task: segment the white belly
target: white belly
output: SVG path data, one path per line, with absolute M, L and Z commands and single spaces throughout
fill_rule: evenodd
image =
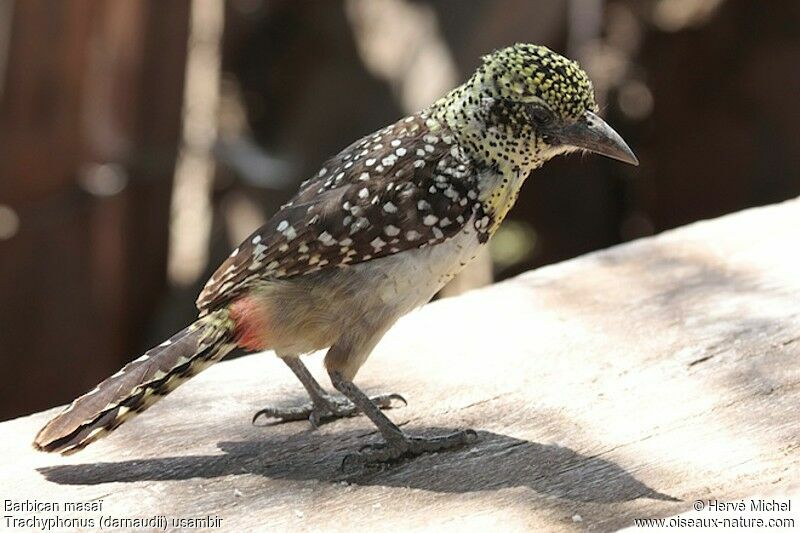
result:
M 426 303 L 476 255 L 481 247 L 473 224 L 470 220 L 460 233 L 443 243 L 357 264 L 341 269 L 333 269 L 300 278 L 266 283 L 259 291 L 272 318 L 272 348 L 283 354 L 302 354 L 332 346 L 343 334 L 355 332 L 376 332 L 377 338 L 401 316 Z M 358 356 L 366 358 L 367 352 Z
M 383 277 L 383 282 L 376 285 L 377 295 L 383 304 L 396 308 L 401 315 L 428 302 L 439 290 L 457 274 L 475 257 L 481 247 L 472 221 L 468 221 L 464 228 L 454 237 L 438 245 L 407 251 L 375 261 L 371 264 L 364 264 L 363 268 L 370 269 L 371 276 Z

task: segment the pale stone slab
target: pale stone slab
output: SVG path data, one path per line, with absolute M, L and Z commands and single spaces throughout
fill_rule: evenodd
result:
M 257 427 L 250 424 L 251 413 L 269 403 L 291 404 L 305 399 L 289 370 L 270 354 L 260 354 L 218 364 L 109 437 L 68 458 L 35 453 L 29 443 L 51 411 L 0 424 L 2 500 L 76 503 L 102 499 L 102 512 L 3 512 L 16 517 L 152 517 L 220 517 L 222 529 L 240 531 L 266 528 L 300 530 L 399 530 L 434 527 L 439 531 L 485 528 L 565 530 L 581 529 L 610 530 L 631 526 L 634 518 L 672 516 L 689 511 L 696 499 L 734 500 L 750 496 L 798 494 L 800 371 L 800 200 L 723 217 L 538 270 L 494 286 L 433 303 L 403 319 L 386 337 L 356 379 L 369 392 L 401 392 L 411 404 L 389 414 L 409 431 L 429 434 L 463 426 L 479 430 L 480 440 L 468 449 L 414 459 L 382 472 L 347 477 L 338 469 L 344 454 L 377 437 L 364 417 L 339 421 L 312 432 L 304 422 Z M 310 358 L 311 367 L 322 377 L 319 355 Z

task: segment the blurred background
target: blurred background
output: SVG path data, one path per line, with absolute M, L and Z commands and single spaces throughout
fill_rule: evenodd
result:
M 570 157 L 551 162 L 527 183 L 513 212 L 486 255 L 443 292 L 448 296 L 539 266 L 706 218 L 800 195 L 800 2 L 736 0 L 229 0 L 0 0 L 0 420 L 69 401 L 196 316 L 193 302 L 206 278 L 237 243 L 268 217 L 325 160 L 353 140 L 426 105 L 457 84 L 478 65 L 481 54 L 518 41 L 541 43 L 579 60 L 592 77 L 603 113 L 634 149 L 642 162 L 638 170 L 598 157 Z

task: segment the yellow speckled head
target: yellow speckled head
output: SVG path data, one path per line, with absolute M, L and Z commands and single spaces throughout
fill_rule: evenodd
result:
M 621 137 L 595 113 L 597 109 L 592 84 L 588 76 L 577 63 L 560 55 L 541 45 L 516 44 L 484 56 L 482 64 L 470 78 L 433 104 L 429 110 L 434 122 L 446 125 L 471 158 L 500 176 L 499 191 L 489 187 L 481 194 L 496 198 L 505 207 L 511 204 L 505 200 L 514 196 L 519 185 L 529 173 L 557 155 L 583 150 L 607 156 L 631 164 L 638 164 L 636 157 Z
M 484 170 L 478 185 L 478 195 L 485 211 L 493 214 L 493 224 L 488 231 L 494 231 L 513 204 L 523 182 L 531 172 L 555 156 L 581 150 L 592 152 L 636 165 L 638 160 L 622 138 L 595 113 L 597 109 L 591 81 L 577 63 L 558 54 L 543 46 L 530 44 L 516 44 L 484 56 L 482 64 L 465 83 L 455 88 L 430 107 L 431 123 L 445 125 L 475 165 Z
M 576 62 L 562 56 L 541 45 L 519 43 L 484 56 L 479 73 L 483 78 L 484 87 L 491 87 L 498 97 L 519 100 L 540 100 L 566 120 L 578 118 L 586 111 L 596 111 L 592 84 L 587 75 Z

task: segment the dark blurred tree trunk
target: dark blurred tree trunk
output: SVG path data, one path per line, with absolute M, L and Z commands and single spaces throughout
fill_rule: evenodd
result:
M 178 142 L 189 7 L 188 1 L 111 2 L 96 0 L 65 2 L 30 0 L 14 3 L 8 59 L 0 101 L 0 202 L 13 210 L 19 218 L 18 233 L 0 242 L 0 370 L 5 385 L 0 390 L 0 419 L 37 410 L 68 400 L 89 388 L 128 360 L 164 286 L 171 181 Z
M 794 0 L 772 1 L 769 5 L 745 0 L 727 0 L 706 24 L 668 33 L 649 27 L 640 62 L 647 67 L 656 102 L 651 134 L 644 138 L 641 150 L 650 164 L 644 165 L 644 178 L 649 181 L 645 204 L 659 230 L 749 207 L 783 200 L 800 194 L 800 137 L 796 132 L 800 116 L 800 4 Z

